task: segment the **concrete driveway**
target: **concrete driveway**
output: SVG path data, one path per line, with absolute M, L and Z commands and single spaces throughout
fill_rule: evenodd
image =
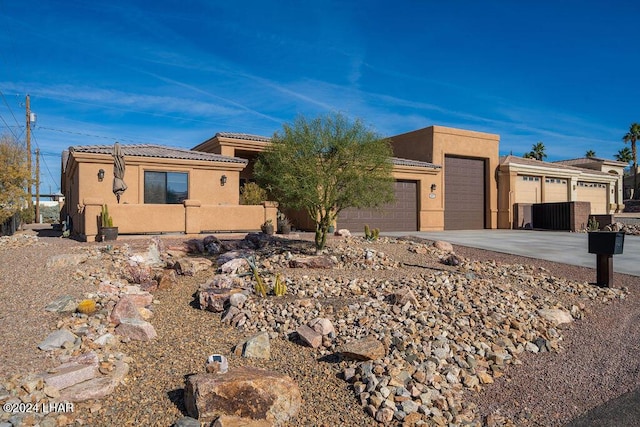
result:
M 412 235 L 431 240 L 445 240 L 454 244 L 494 251 L 592 268 L 596 269 L 596 255 L 588 253 L 588 233 L 578 233 L 551 231 L 513 230 L 451 230 L 434 232 L 386 232 L 381 234 L 389 236 L 401 236 Z M 614 272 L 640 276 L 640 236 L 633 236 L 625 235 L 623 254 L 613 256 Z

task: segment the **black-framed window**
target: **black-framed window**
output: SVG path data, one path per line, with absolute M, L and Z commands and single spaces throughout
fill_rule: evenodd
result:
M 188 198 L 188 173 L 182 172 L 167 172 L 145 171 L 144 176 L 144 204 L 179 204 Z

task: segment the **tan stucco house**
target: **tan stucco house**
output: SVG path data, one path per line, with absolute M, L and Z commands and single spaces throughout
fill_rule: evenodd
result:
M 395 201 L 380 209 L 347 209 L 340 214 L 336 227 L 360 231 L 367 224 L 385 231 L 420 231 L 458 229 L 514 228 L 519 227 L 517 207 L 527 204 L 581 201 L 590 203 L 591 214 L 615 213 L 622 210 L 622 170 L 626 164 L 606 159 L 576 159 L 559 162 L 544 162 L 512 156 L 499 157 L 499 135 L 437 126 L 426 128 L 390 137 L 393 150 L 393 176 L 395 180 Z M 128 186 L 119 203 L 112 192 L 113 168 L 112 146 L 72 146 L 63 155 L 62 184 L 66 202 L 64 214 L 70 217 L 74 233 L 87 240 L 94 239 L 98 231 L 97 217 L 103 204 L 107 204 L 120 233 L 190 233 L 257 230 L 266 219 L 276 220 L 276 205 L 268 202 L 258 206 L 239 206 L 240 187 L 253 179 L 253 166 L 257 155 L 268 147 L 271 138 L 241 133 L 219 133 L 190 150 L 153 145 L 122 145 L 127 168 L 125 180 Z M 298 229 L 311 229 L 312 223 L 304 214 L 287 212 Z M 104 177 L 101 181 L 98 177 L 101 169 Z
M 165 233 L 179 233 L 194 234 L 216 230 L 237 231 L 257 230 L 266 219 L 276 220 L 276 207 L 268 203 L 259 206 L 239 206 L 239 190 L 240 174 L 247 164 L 247 159 L 155 145 L 122 145 L 126 166 L 124 181 L 128 187 L 118 203 L 112 188 L 113 176 L 113 146 L 81 146 L 71 147 L 62 155 L 62 190 L 66 200 L 61 217 L 70 220 L 73 233 L 87 241 L 95 240 L 98 230 L 98 220 L 102 205 L 106 204 L 120 234 Z

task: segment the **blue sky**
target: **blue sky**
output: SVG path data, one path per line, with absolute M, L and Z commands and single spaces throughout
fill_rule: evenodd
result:
M 313 116 L 335 110 L 361 119 L 385 137 L 433 125 L 449 126 L 501 135 L 500 153 L 521 155 L 541 140 L 547 147 L 548 160 L 579 157 L 591 148 L 600 157 L 611 158 L 623 145 L 621 139 L 631 123 L 640 121 L 640 80 L 639 29 L 640 3 L 633 1 L 481 1 L 402 0 L 394 2 L 371 1 L 170 1 L 0 0 L 0 133 L 25 138 L 25 95 L 30 94 L 32 111 L 37 114 L 33 144 L 42 151 L 42 193 L 59 190 L 60 154 L 67 146 L 121 143 L 151 143 L 190 148 L 219 132 L 240 132 L 269 136 L 300 114 Z

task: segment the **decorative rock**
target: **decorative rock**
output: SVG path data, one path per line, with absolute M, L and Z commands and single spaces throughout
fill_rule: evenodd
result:
M 336 233 L 333 233 L 337 236 L 346 237 L 350 237 L 351 235 L 350 230 L 346 229 L 340 229 L 334 232 Z
M 444 251 L 448 253 L 452 253 L 454 251 L 453 246 L 448 242 L 439 240 L 434 242 L 433 246 L 437 249 Z
M 309 256 L 305 257 L 301 257 L 295 258 L 289 261 L 289 268 L 299 268 L 322 269 L 328 269 L 333 268 L 334 264 L 330 257 L 322 256 Z
M 109 320 L 116 325 L 120 324 L 121 319 L 126 318 L 143 320 L 134 301 L 129 295 L 123 295 L 118 301 L 113 308 L 109 316 Z
M 235 349 L 242 349 L 242 356 L 249 358 L 258 358 L 269 359 L 270 355 L 270 347 L 269 334 L 266 332 L 262 332 L 258 334 L 250 337 L 243 342 L 237 345 Z
M 62 347 L 65 342 L 74 342 L 77 337 L 67 329 L 60 329 L 49 334 L 37 347 L 41 350 L 46 350 L 44 351 L 54 350 Z
M 70 363 L 65 366 L 57 368 L 55 372 L 46 374 L 43 377 L 46 384 L 51 387 L 61 390 L 79 383 L 95 378 L 98 374 L 97 369 L 97 365 L 91 364 Z
M 189 415 L 202 421 L 207 422 L 220 415 L 230 415 L 257 420 L 265 420 L 276 425 L 284 423 L 295 417 L 299 410 L 302 402 L 300 390 L 295 382 L 288 376 L 278 373 L 251 367 L 240 367 L 229 370 L 227 374 L 222 375 L 208 374 L 200 374 L 192 375 L 187 378 L 184 395 L 185 406 Z
M 112 393 L 119 384 L 123 381 L 127 374 L 129 369 L 128 364 L 122 361 L 116 361 L 115 367 L 109 376 L 100 377 L 79 383 L 63 390 L 60 397 L 61 401 L 80 402 L 92 399 L 101 399 Z
M 174 267 L 177 271 L 179 275 L 180 274 L 189 276 L 193 276 L 199 272 L 208 270 L 214 264 L 210 260 L 203 258 L 195 258 L 185 257 L 180 259 L 175 263 Z
M 411 289 L 405 289 L 407 288 L 396 291 L 393 295 L 393 301 L 395 305 L 403 306 L 408 303 L 412 304 L 415 308 L 419 308 L 420 306 L 417 299 L 415 295 Z
M 229 298 L 229 302 L 231 306 L 239 308 L 242 308 L 248 297 L 242 293 L 240 292 L 235 292 L 237 293 L 232 293 Z
M 202 242 L 205 252 L 210 255 L 216 255 L 222 252 L 224 248 L 222 243 L 216 236 L 210 235 L 204 238 Z
M 326 336 L 335 336 L 335 329 L 332 323 L 329 319 L 325 318 L 315 318 L 308 323 L 308 326 L 320 334 Z
M 164 269 L 160 278 L 158 285 L 158 289 L 163 290 L 169 289 L 177 285 L 178 283 L 177 275 L 176 270 L 172 269 Z
M 119 325 L 115 329 L 116 334 L 135 340 L 144 341 L 148 341 L 157 337 L 156 331 L 150 323 L 139 319 L 126 318 L 122 318 Z
M 230 300 L 231 293 L 231 289 L 209 288 L 204 289 L 199 289 L 198 294 L 198 298 L 200 309 L 215 312 L 224 312 L 225 303 Z
M 296 329 L 296 332 L 302 341 L 312 348 L 318 348 L 322 343 L 322 334 L 313 329 L 306 325 L 302 325 Z
M 573 322 L 573 318 L 569 312 L 561 309 L 542 309 L 538 310 L 538 314 L 547 320 L 557 325 L 562 324 L 569 323 Z
M 88 254 L 84 253 L 78 254 L 70 254 L 56 255 L 49 258 L 46 263 L 46 268 L 67 268 L 74 267 L 84 262 L 88 259 Z
M 66 313 L 75 312 L 77 308 L 76 298 L 70 295 L 64 295 L 55 300 L 46 306 L 44 310 L 51 312 Z
M 394 414 L 394 410 L 390 408 L 386 407 L 382 407 L 384 408 L 379 409 L 376 414 L 375 416 L 375 420 L 381 423 L 385 424 L 389 423 L 393 420 Z
M 376 360 L 384 357 L 386 352 L 383 344 L 372 336 L 366 336 L 368 337 L 358 340 L 349 342 L 343 345 L 339 351 L 344 357 L 359 360 Z
M 244 273 L 249 270 L 249 265 L 246 259 L 242 258 L 237 258 L 229 261 L 223 264 L 220 268 L 221 273 L 226 274 L 230 274 L 234 275 Z
M 148 292 L 142 290 L 137 286 L 127 286 L 124 291 L 127 297 L 130 298 L 133 303 L 138 307 L 145 307 L 151 305 L 153 301 L 153 295 Z

